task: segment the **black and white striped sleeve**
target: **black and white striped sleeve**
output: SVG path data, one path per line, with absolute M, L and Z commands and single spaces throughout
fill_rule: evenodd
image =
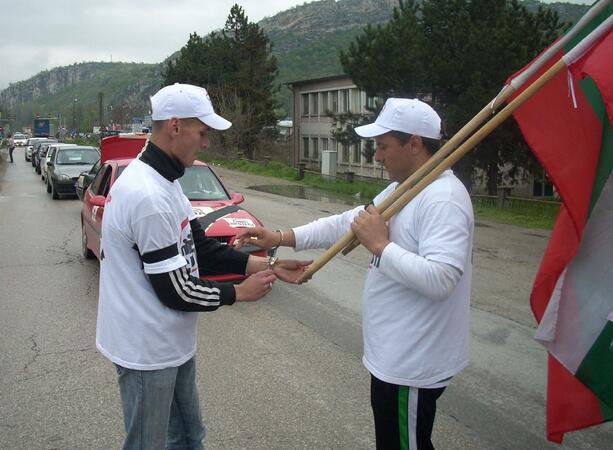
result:
M 232 283 L 219 283 L 200 279 L 189 274 L 186 264 L 168 272 L 148 273 L 149 279 L 157 296 L 163 304 L 172 309 L 184 311 L 213 311 L 222 305 L 229 305 L 235 303 L 235 290 Z M 142 256 L 144 263 L 150 262 L 154 259 L 168 256 L 162 249 Z

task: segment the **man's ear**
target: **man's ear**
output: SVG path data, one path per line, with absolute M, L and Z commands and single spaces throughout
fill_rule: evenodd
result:
M 417 135 L 412 135 L 407 143 L 411 152 L 411 153 L 416 154 L 420 152 L 423 146 L 423 142 L 421 136 Z
M 179 132 L 180 126 L 180 122 L 178 118 L 172 118 L 167 121 L 166 127 L 167 125 L 167 131 L 170 136 L 176 136 Z

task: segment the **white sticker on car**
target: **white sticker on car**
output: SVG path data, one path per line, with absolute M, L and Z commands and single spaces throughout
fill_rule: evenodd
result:
M 203 217 L 215 210 L 214 209 L 210 207 L 192 207 L 193 211 L 197 218 L 198 217 Z
M 246 218 L 225 218 L 224 216 L 223 220 L 227 222 L 230 227 L 235 228 L 252 228 L 256 226 L 254 222 L 250 219 Z

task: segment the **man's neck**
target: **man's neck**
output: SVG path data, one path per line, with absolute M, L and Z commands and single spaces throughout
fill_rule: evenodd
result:
M 150 166 L 166 179 L 171 182 L 183 176 L 185 168 L 179 161 L 163 149 L 150 140 L 146 149 L 140 156 L 140 160 Z

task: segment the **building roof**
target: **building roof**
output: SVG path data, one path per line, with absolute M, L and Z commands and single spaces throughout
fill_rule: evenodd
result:
M 343 74 L 338 74 L 340 75 L 335 75 L 318 78 L 314 78 L 301 80 L 291 81 L 284 83 L 285 85 L 292 86 L 297 86 L 301 85 L 321 82 L 325 81 L 329 81 L 345 79 L 350 79 L 349 75 Z

